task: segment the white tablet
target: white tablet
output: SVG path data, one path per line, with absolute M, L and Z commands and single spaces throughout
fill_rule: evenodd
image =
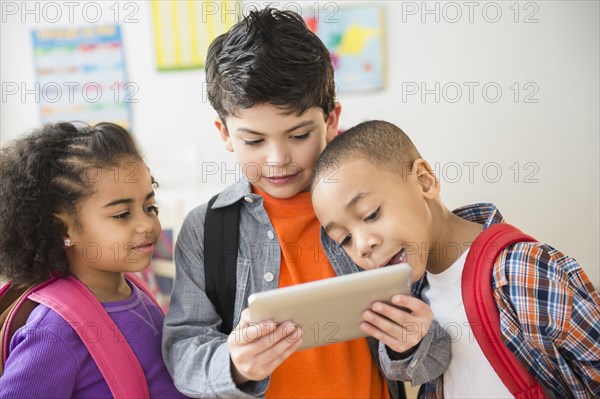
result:
M 299 350 L 340 342 L 366 336 L 359 326 L 363 320 L 362 313 L 377 301 L 389 302 L 394 294 L 410 294 L 412 270 L 408 264 L 399 264 L 371 270 L 253 294 L 249 298 L 250 317 L 253 322 L 271 320 L 278 323 L 291 321 L 300 326 L 303 332 L 303 341 Z

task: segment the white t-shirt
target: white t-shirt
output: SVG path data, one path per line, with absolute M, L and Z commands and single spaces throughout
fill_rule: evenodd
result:
M 461 279 L 468 250 L 446 270 L 438 274 L 427 273 L 427 285 L 422 292 L 422 299 L 431 306 L 436 321 L 447 331 L 451 338 L 451 360 L 448 368 L 443 375 L 444 398 L 509 398 L 513 397 L 497 375 L 483 353 L 474 336 L 468 322 L 461 294 Z

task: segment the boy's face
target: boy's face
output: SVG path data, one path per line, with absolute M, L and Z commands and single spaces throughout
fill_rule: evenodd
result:
M 356 159 L 325 171 L 319 178 L 313 189 L 312 200 L 316 215 L 330 237 L 344 249 L 357 265 L 364 269 L 372 269 L 405 262 L 413 268 L 413 282 L 424 274 L 429 245 L 432 216 L 427 200 L 436 195 L 427 180 L 419 178 L 417 173 L 407 171 L 404 176 L 376 166 L 364 159 Z
M 314 163 L 329 141 L 333 139 L 337 133 L 339 115 L 342 107 L 338 104 L 325 120 L 322 109 L 317 107 L 308 108 L 302 115 L 286 114 L 281 109 L 269 104 L 259 104 L 247 109 L 240 110 L 236 116 L 231 115 L 226 118 L 226 125 L 219 119 L 215 122 L 228 151 L 234 152 L 245 176 L 251 183 L 271 196 L 278 198 L 290 198 L 300 192 L 305 191 L 310 187 Z

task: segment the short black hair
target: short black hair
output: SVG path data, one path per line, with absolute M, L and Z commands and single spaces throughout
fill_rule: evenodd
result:
M 67 228 L 53 215 L 63 212 L 77 216 L 79 200 L 93 192 L 94 177 L 87 175 L 91 168 L 110 168 L 126 157 L 142 161 L 142 155 L 132 135 L 119 125 L 105 122 L 92 126 L 64 122 L 46 125 L 9 143 L 0 149 L 0 276 L 18 285 L 29 285 L 49 278 L 52 273 L 70 275 L 70 267 L 63 241 Z
M 316 162 L 314 169 L 314 182 L 318 182 L 320 175 L 326 171 L 331 172 L 346 162 L 359 159 L 365 159 L 374 165 L 403 176 L 412 169 L 414 161 L 422 157 L 411 140 L 402 130 L 392 123 L 376 120 L 371 120 L 359 124 L 339 135 L 329 143 Z
M 261 10 L 253 10 L 241 21 L 235 24 L 228 32 L 217 37 L 210 45 L 205 66 L 208 98 L 212 106 L 223 120 L 231 114 L 235 115 L 237 110 L 249 108 L 261 104 L 272 104 L 287 112 L 300 115 L 309 108 L 316 106 L 322 108 L 326 118 L 334 108 L 335 98 L 334 70 L 329 52 L 317 35 L 310 31 L 302 17 L 294 12 L 266 8 Z

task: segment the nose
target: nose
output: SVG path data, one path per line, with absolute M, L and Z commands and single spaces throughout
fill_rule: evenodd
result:
M 361 258 L 369 258 L 374 250 L 378 246 L 380 245 L 380 241 L 376 235 L 368 232 L 363 232 L 359 233 L 355 233 L 354 238 L 357 251 Z
M 155 227 L 156 228 L 160 229 L 160 223 L 153 213 L 147 214 L 142 211 L 139 215 L 135 228 L 136 233 L 146 234 L 154 231 Z
M 287 147 L 284 143 L 277 143 L 271 147 L 267 160 L 268 164 L 273 168 L 278 169 L 288 165 L 291 161 L 291 156 L 289 151 Z

